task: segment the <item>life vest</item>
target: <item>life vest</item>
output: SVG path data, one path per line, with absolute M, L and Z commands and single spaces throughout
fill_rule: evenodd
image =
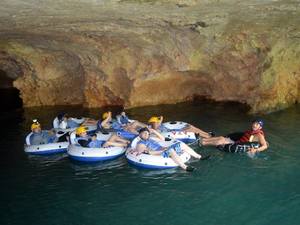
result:
M 264 133 L 262 129 L 258 129 L 260 130 L 254 130 L 256 131 L 250 130 L 245 131 L 242 137 L 237 141 L 235 142 L 238 143 L 250 142 L 250 138 L 253 134 L 254 135 L 260 134 L 264 136 Z

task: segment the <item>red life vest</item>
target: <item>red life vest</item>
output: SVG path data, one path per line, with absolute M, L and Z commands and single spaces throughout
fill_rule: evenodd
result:
M 253 135 L 255 135 L 260 134 L 264 136 L 264 133 L 262 129 L 258 129 L 260 130 L 252 131 L 254 130 L 249 130 L 245 131 L 243 135 L 237 142 L 237 143 L 241 143 L 248 142 L 250 141 L 250 137 Z

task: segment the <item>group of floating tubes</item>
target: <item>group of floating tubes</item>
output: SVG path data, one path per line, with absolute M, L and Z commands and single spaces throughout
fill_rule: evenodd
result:
M 24 151 L 29 154 L 36 155 L 45 155 L 68 152 L 67 151 L 69 145 L 69 141 L 59 141 L 59 142 L 43 144 L 43 143 L 36 145 L 32 145 L 31 142 L 31 138 L 33 134 L 32 132 L 26 136 L 25 141 Z M 76 127 L 74 128 L 63 129 L 59 127 L 57 118 L 56 117 L 53 121 L 53 126 L 54 128 L 50 131 L 55 133 L 56 137 L 58 138 L 64 135 L 68 134 L 73 131 L 76 130 Z M 90 126 L 86 126 L 88 134 L 93 132 L 98 128 L 94 125 L 88 125 Z M 79 124 L 84 122 L 86 118 L 82 117 L 80 118 L 72 118 L 73 120 Z
M 83 162 L 96 162 L 116 159 L 117 158 L 125 154 L 128 162 L 138 167 L 156 169 L 164 169 L 178 167 L 178 165 L 169 157 L 166 158 L 160 155 L 150 155 L 144 153 L 137 155 L 134 152 L 136 145 L 140 139 L 138 136 L 133 139 L 129 147 L 107 147 L 95 148 L 83 147 L 76 143 L 75 138 L 76 136 L 74 130 L 77 128 L 69 129 L 62 129 L 56 128 L 55 130 L 58 137 L 69 133 L 70 135 L 69 142 L 60 142 L 48 144 L 32 145 L 30 143 L 30 137 L 32 133 L 28 134 L 26 138 L 25 151 L 26 153 L 38 155 L 46 155 L 67 152 L 68 156 L 73 160 Z M 178 121 L 173 121 L 171 122 L 167 122 L 163 124 L 169 131 L 162 133 L 166 140 L 164 141 L 160 141 L 159 144 L 164 147 L 168 147 L 176 142 L 181 142 L 190 143 L 195 141 L 196 137 L 194 133 L 182 131 L 182 130 L 190 124 Z M 97 132 L 97 140 L 105 141 L 112 135 L 116 133 L 125 137 L 126 133 L 118 132 Z M 185 164 L 192 157 L 188 154 L 184 152 L 179 156 Z M 97 128 L 92 126 L 88 127 L 88 131 L 93 132 Z M 132 133 L 130 137 L 132 138 Z

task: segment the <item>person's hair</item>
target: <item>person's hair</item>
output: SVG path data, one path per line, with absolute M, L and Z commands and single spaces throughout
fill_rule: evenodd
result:
M 67 114 L 64 112 L 60 112 L 62 113 L 59 113 L 57 117 L 59 121 L 62 121 L 65 116 L 66 118 Z
M 147 127 L 143 127 L 145 128 L 141 128 L 139 131 L 139 135 L 140 134 L 145 131 L 146 131 L 150 133 L 149 129 Z

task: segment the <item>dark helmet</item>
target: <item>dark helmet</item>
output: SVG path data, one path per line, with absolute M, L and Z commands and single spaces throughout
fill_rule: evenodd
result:
M 261 127 L 263 127 L 264 123 L 262 119 L 257 119 L 253 120 L 253 123 L 255 123 L 255 122 L 259 124 L 260 124 Z

